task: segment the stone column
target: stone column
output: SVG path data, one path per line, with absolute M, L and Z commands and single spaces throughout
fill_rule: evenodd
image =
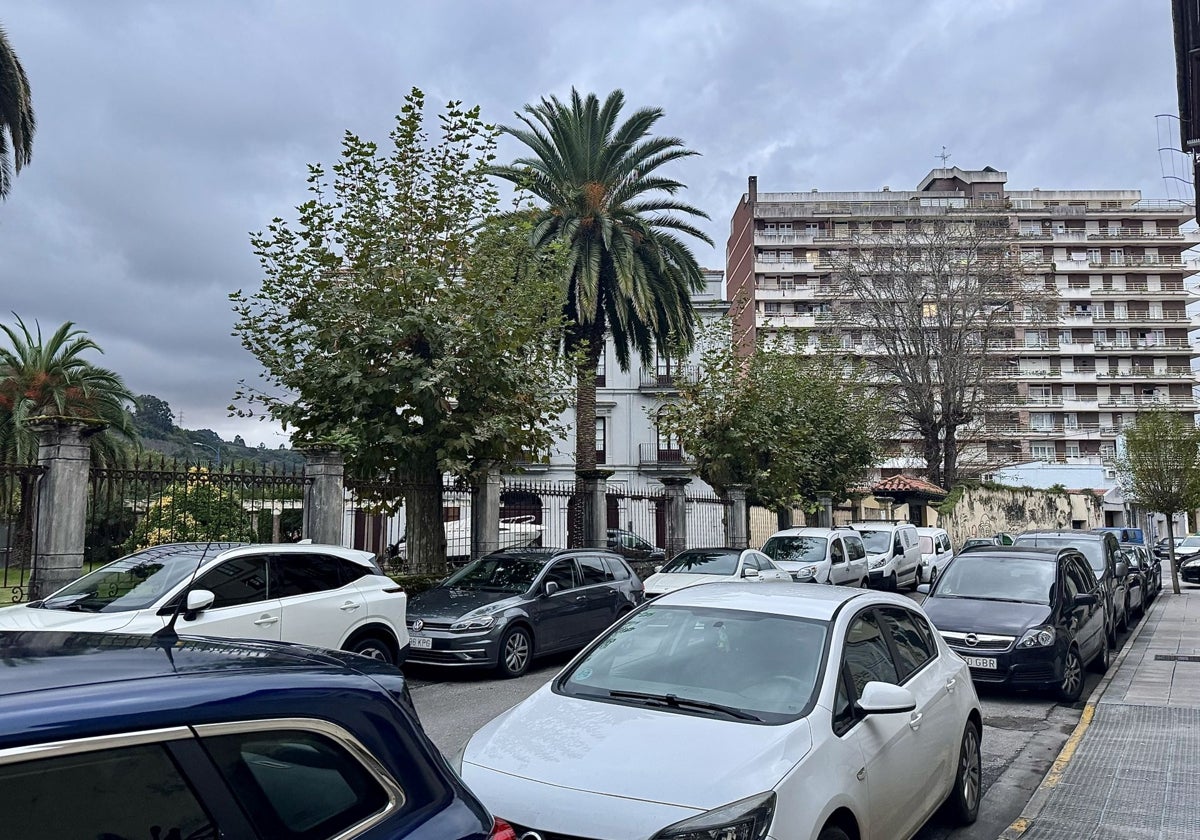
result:
M 499 549 L 499 520 L 501 481 L 499 468 L 492 468 L 472 486 L 471 527 L 471 556 L 473 560 Z
M 735 484 L 729 486 L 726 491 L 726 496 L 730 503 L 726 510 L 725 530 L 727 546 L 733 548 L 743 549 L 748 547 L 748 527 L 747 484 Z
M 691 477 L 681 476 L 660 477 L 659 481 L 664 485 L 667 509 L 666 520 L 666 544 L 664 548 L 668 560 L 687 548 L 687 503 L 685 487 L 691 481 Z
M 833 528 L 833 503 L 832 498 L 828 495 L 819 495 L 818 500 L 821 509 L 820 526 L 826 528 Z
M 313 480 L 305 485 L 302 537 L 319 544 L 342 545 L 345 510 L 344 455 L 336 448 L 313 448 L 304 450 L 305 461 L 305 477 Z
M 582 508 L 583 520 L 582 547 L 591 548 L 605 548 L 607 544 L 607 522 L 606 479 L 614 474 L 611 470 L 598 469 L 577 471 L 578 483 L 582 484 Z
M 81 575 L 84 557 L 90 463 L 89 438 L 105 426 L 67 420 L 40 418 L 30 422 L 29 427 L 37 435 L 39 444 L 38 461 L 45 469 L 37 488 L 37 526 L 33 568 L 29 588 L 31 600 L 45 597 Z

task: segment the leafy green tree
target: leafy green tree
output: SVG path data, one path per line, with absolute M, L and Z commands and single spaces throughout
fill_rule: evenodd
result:
M 811 509 L 823 494 L 841 500 L 875 460 L 877 409 L 863 379 L 830 357 L 788 354 L 760 346 L 748 355 L 739 355 L 731 338 L 729 319 L 717 322 L 705 339 L 700 362 L 677 381 L 678 398 L 661 407 L 658 416 L 659 430 L 677 437 L 683 450 L 695 458 L 698 475 L 721 492 L 734 484 L 746 484 L 758 503 L 775 511 L 789 510 L 798 503 Z
M 396 482 L 404 487 L 409 557 L 423 571 L 446 566 L 440 483 L 444 472 L 470 481 L 493 464 L 513 461 L 522 451 L 546 449 L 553 441 L 569 384 L 569 367 L 556 351 L 561 341 L 558 282 L 563 269 L 560 254 L 530 246 L 531 222 L 527 214 L 497 215 L 498 195 L 485 174 L 494 157 L 496 131 L 482 122 L 477 111 L 451 102 L 440 116 L 440 136 L 432 143 L 423 126 L 424 95 L 415 88 L 406 98 L 386 151 L 348 132 L 331 180 L 321 166 L 309 167 L 310 199 L 299 207 L 298 227 L 277 218 L 251 240 L 264 272 L 260 291 L 232 294 L 241 343 L 262 362 L 264 387 L 242 386 L 236 398 L 243 417 L 265 412 L 288 428 L 299 445 L 337 444 L 347 452 L 348 475 L 373 482 Z
M 149 506 L 144 516 L 139 519 L 125 547 L 127 552 L 163 543 L 211 540 L 217 542 L 254 542 L 257 538 L 249 515 L 243 506 L 238 491 L 210 480 L 208 470 L 202 467 L 191 467 L 188 479 L 171 485 Z
M 6 198 L 10 190 L 13 176 L 31 162 L 33 138 L 36 126 L 28 78 L 4 30 L 0 27 L 0 199 Z
M 1124 450 L 1115 463 L 1125 495 L 1138 506 L 1166 516 L 1173 590 L 1176 595 L 1180 592 L 1177 564 L 1174 547 L 1174 514 L 1200 507 L 1200 431 L 1190 417 L 1167 410 L 1151 410 L 1137 413 L 1135 422 L 1123 430 Z
M 168 403 L 154 395 L 144 394 L 138 396 L 136 402 L 136 411 L 133 419 L 136 427 L 141 434 L 147 437 L 162 439 L 166 437 L 176 429 L 174 415 Z
M 516 114 L 524 127 L 505 127 L 501 130 L 527 145 L 533 154 L 492 169 L 493 174 L 529 191 L 544 204 L 537 209 L 531 241 L 539 249 L 560 242 L 567 250 L 563 312 L 567 325 L 564 348 L 577 357 L 575 407 L 576 469 L 582 473 L 596 468 L 595 410 L 596 394 L 595 372 L 609 334 L 622 370 L 628 370 L 632 351 L 649 367 L 658 348 L 669 354 L 690 349 L 695 335 L 691 294 L 703 287 L 703 274 L 691 250 L 677 234 L 689 235 L 711 245 L 711 240 L 684 217 L 708 218 L 702 211 L 673 197 L 685 185 L 658 172 L 665 164 L 694 155 L 677 137 L 652 137 L 650 131 L 663 115 L 661 108 L 642 108 L 618 125 L 625 98 L 620 89 L 609 94 L 602 105 L 593 93 L 583 97 L 573 88 L 569 104 L 553 96 Z

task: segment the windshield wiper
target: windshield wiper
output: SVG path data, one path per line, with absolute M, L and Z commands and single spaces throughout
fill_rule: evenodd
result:
M 710 702 L 679 697 L 673 694 L 656 694 L 632 691 L 610 690 L 607 695 L 611 698 L 641 700 L 660 704 L 675 708 L 687 708 L 717 711 L 741 720 L 762 721 L 760 717 L 735 707 Z
M 961 597 L 984 601 L 1010 603 L 1029 603 L 1027 604 L 1040 603 L 1026 600 L 996 597 L 974 596 L 948 596 L 951 597 Z

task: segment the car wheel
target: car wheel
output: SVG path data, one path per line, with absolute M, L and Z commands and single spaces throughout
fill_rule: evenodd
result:
M 523 675 L 528 668 L 532 657 L 532 639 L 529 632 L 521 626 L 513 626 L 505 633 L 500 643 L 498 669 L 503 677 L 513 678 Z
M 1077 701 L 1082 693 L 1084 680 L 1082 663 L 1077 648 L 1071 647 L 1067 652 L 1063 667 L 1063 677 L 1058 689 L 1058 695 L 1061 702 L 1072 703 Z
M 936 566 L 933 566 L 930 570 L 928 582 L 931 588 L 936 582 L 938 577 L 938 570 Z
M 1106 630 L 1105 630 L 1108 647 L 1115 650 L 1117 646 L 1117 635 L 1115 627 L 1110 623 L 1106 625 Z
M 968 721 L 963 732 L 954 786 L 950 796 L 949 804 L 954 818 L 959 824 L 966 825 L 974 823 L 978 815 L 981 796 L 981 763 L 980 732 L 978 726 L 972 721 Z
M 1106 639 L 1100 647 L 1100 651 L 1092 661 L 1090 665 L 1091 669 L 1099 673 L 1105 673 L 1108 669 L 1111 657 L 1110 649 Z
M 1129 616 L 1130 612 L 1128 595 L 1126 595 L 1124 601 L 1124 607 L 1120 621 L 1117 628 L 1121 632 L 1127 631 L 1129 626 Z
M 898 576 L 894 571 L 887 580 L 886 587 L 889 591 L 898 591 Z
M 859 588 L 864 589 L 869 589 L 869 576 L 864 576 L 860 581 Z
M 818 836 L 818 840 L 850 840 L 849 836 L 840 826 L 834 825 L 829 825 L 824 827 Z
M 350 652 L 372 659 L 394 665 L 395 657 L 388 642 L 378 637 L 372 636 L 365 636 L 356 640 L 344 649 Z

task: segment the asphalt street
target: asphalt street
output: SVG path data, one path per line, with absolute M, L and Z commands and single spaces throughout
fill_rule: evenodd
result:
M 957 829 L 939 814 L 916 836 L 916 840 L 993 840 L 1020 814 L 1080 718 L 1085 700 L 1102 677 L 1089 671 L 1081 701 L 1071 705 L 1059 704 L 1049 694 L 978 689 L 985 723 L 982 740 L 984 793 L 978 821 L 971 827 Z M 497 679 L 492 673 L 412 666 L 406 667 L 413 698 L 427 734 L 447 757 L 453 757 L 476 730 L 547 683 L 572 657 L 561 655 L 537 661 L 527 674 L 515 680 Z M 1129 635 L 1121 634 L 1121 645 Z M 919 602 L 923 596 L 912 596 Z

